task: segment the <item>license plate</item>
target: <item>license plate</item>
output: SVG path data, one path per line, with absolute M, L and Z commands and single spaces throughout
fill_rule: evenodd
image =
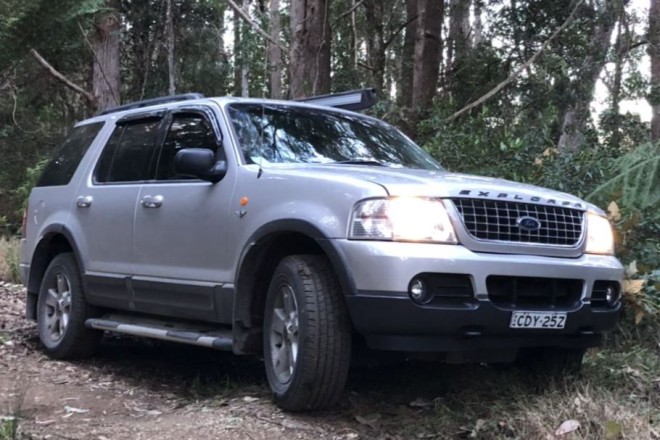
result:
M 567 314 L 564 312 L 513 312 L 510 323 L 510 328 L 543 329 L 563 329 L 565 325 Z

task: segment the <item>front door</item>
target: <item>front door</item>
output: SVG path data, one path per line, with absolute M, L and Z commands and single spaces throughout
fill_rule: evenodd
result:
M 208 148 L 214 151 L 218 160 L 225 160 L 225 153 L 220 141 L 220 132 L 210 108 L 183 108 L 172 113 L 168 119 L 169 127 L 157 162 L 156 179 L 141 186 L 135 219 L 133 291 L 136 309 L 144 312 L 220 322 L 231 322 L 231 291 L 226 284 L 232 282 L 234 274 L 229 271 L 231 256 L 226 254 L 227 226 L 231 198 L 236 175 L 234 167 L 230 167 L 226 176 L 219 182 L 214 184 L 191 177 L 177 174 L 174 169 L 174 155 L 183 148 Z

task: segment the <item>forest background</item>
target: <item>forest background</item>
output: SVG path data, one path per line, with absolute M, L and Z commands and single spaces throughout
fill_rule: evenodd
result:
M 494 176 L 554 188 L 581 196 L 605 209 L 617 230 L 617 253 L 628 269 L 625 290 L 629 322 L 634 333 L 658 340 L 660 247 L 660 0 L 445 0 L 56 0 L 0 0 L 0 231 L 8 238 L 19 234 L 23 205 L 40 169 L 74 122 L 121 103 L 192 91 L 210 96 L 233 95 L 290 99 L 375 86 L 380 103 L 370 112 L 401 128 L 451 171 Z M 16 280 L 16 242 L 5 238 L 4 278 Z

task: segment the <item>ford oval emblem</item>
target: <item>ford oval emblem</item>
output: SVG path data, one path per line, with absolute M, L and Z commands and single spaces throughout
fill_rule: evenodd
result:
M 538 231 L 541 227 L 541 222 L 537 219 L 533 217 L 529 216 L 522 216 L 516 219 L 516 223 L 520 228 L 526 231 Z

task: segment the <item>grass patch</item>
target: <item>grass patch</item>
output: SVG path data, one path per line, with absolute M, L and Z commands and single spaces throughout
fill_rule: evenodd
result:
M 26 391 L 25 387 L 20 387 L 13 393 L 9 395 L 10 400 L 6 405 L 6 414 L 0 413 L 0 440 L 15 440 L 19 438 L 19 427 L 21 419 L 23 415 L 23 407 Z
M 20 240 L 15 237 L 0 237 L 0 280 L 15 283 L 20 283 L 19 264 L 19 246 Z
M 517 368 L 504 371 L 484 365 L 462 366 L 445 366 L 437 364 L 408 366 L 369 375 L 381 387 L 387 382 L 387 391 L 370 386 L 368 377 L 353 378 L 363 384 L 354 384 L 350 411 L 362 425 L 365 436 L 403 438 L 464 439 L 596 439 L 613 440 L 624 439 L 647 440 L 660 439 L 660 347 L 639 347 L 589 351 L 581 374 L 550 380 Z M 557 429 L 568 420 L 576 421 L 579 427 L 570 433 L 556 436 Z M 364 424 L 365 418 L 376 422 Z

